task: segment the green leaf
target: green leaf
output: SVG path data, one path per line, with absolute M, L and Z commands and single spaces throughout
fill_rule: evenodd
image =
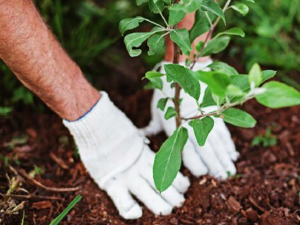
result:
M 147 44 L 149 48 L 148 54 L 149 56 L 153 55 L 158 52 L 160 52 L 163 48 L 164 50 L 164 44 L 165 40 L 163 35 L 155 34 L 149 38 Z
M 164 8 L 164 2 L 161 0 L 148 0 L 149 8 L 152 12 L 157 14 L 158 13 L 162 12 Z
M 200 9 L 196 11 L 195 17 L 195 21 L 193 26 L 191 30 L 190 31 L 190 40 L 192 44 L 196 38 L 210 30 L 210 25 L 204 13 L 201 9 Z
M 164 116 L 166 120 L 167 120 L 175 116 L 176 116 L 176 112 L 174 108 L 172 107 L 168 107 L 167 112 L 166 110 L 165 116 Z
M 262 74 L 260 66 L 256 63 L 252 66 L 252 67 L 249 73 L 249 82 L 251 85 L 252 81 L 255 85 L 255 87 L 257 87 L 261 84 L 262 80 Z
M 163 111 L 164 111 L 165 108 L 168 101 L 168 98 L 162 98 L 158 101 L 157 105 L 157 109 L 158 108 Z
M 262 143 L 264 139 L 261 135 L 259 135 L 253 139 L 251 143 L 252 146 L 256 146 L 260 145 L 261 141 Z
M 236 75 L 239 73 L 235 70 L 236 69 L 223 62 L 215 62 L 211 64 L 207 67 L 210 67 L 213 71 L 217 71 L 221 73 L 224 73 L 230 76 L 232 75 Z
M 202 4 L 202 9 L 206 11 L 209 11 L 221 18 L 224 22 L 226 24 L 225 16 L 223 11 L 219 5 L 213 0 L 204 0 L 204 2 Z
M 172 6 L 170 7 L 169 12 L 169 25 L 172 26 L 173 26 L 181 21 L 185 17 L 186 13 L 186 12 L 183 11 L 185 10 L 180 10 L 174 9 L 174 6 L 177 6 L 175 5 Z
M 196 78 L 205 83 L 208 85 L 212 93 L 219 96 L 224 97 L 225 97 L 226 88 L 230 83 L 230 79 L 228 75 L 222 73 L 211 71 L 209 72 L 199 71 L 195 73 Z
M 148 0 L 136 0 L 136 4 L 139 6 L 143 4 L 144 3 L 148 2 Z
M 256 96 L 256 100 L 261 104 L 270 108 L 279 108 L 292 106 L 299 105 L 300 103 L 300 93 L 295 89 L 285 84 L 278 82 L 274 81 L 271 81 L 261 86 L 267 90 L 265 92 Z
M 177 44 L 185 55 L 189 55 L 192 50 L 190 41 L 189 36 L 188 30 L 184 28 L 185 29 L 173 30 L 171 31 L 170 36 L 171 40 Z
M 230 41 L 230 37 L 226 36 L 221 36 L 223 37 L 220 37 L 210 40 L 204 50 L 201 56 L 208 56 L 212 54 L 216 54 L 224 50 L 228 45 Z
M 172 4 L 172 0 L 163 0 L 167 5 L 171 5 Z
M 268 146 L 273 146 L 277 144 L 277 139 L 275 137 L 271 137 L 270 139 L 269 137 L 269 141 Z
M 231 85 L 232 84 L 238 87 L 244 92 L 248 92 L 250 90 L 249 77 L 248 75 L 233 75 L 235 76 L 230 76 L 231 81 Z M 270 79 L 276 75 L 276 71 L 268 70 L 264 71 L 262 71 L 262 80 L 260 84 L 264 82 L 269 79 Z
M 154 78 L 158 78 L 164 76 L 162 73 L 155 71 L 148 71 L 145 75 L 146 78 L 149 79 Z
M 220 105 L 224 102 L 225 98 L 226 97 L 221 97 L 212 93 L 212 97 L 217 106 L 222 106 Z
M 58 225 L 61 221 L 69 212 L 81 199 L 82 198 L 81 196 L 77 196 L 68 206 L 61 214 L 50 223 L 50 225 Z
M 197 51 L 199 53 L 205 44 L 205 42 L 201 41 L 200 41 L 196 44 L 195 48 Z
M 246 5 L 242 3 L 236 3 L 236 4 L 231 6 L 230 8 L 231 8 L 236 11 L 243 15 L 243 16 L 247 15 L 249 11 L 249 7 Z
M 230 76 L 231 84 L 232 84 L 238 87 L 244 92 L 246 93 L 250 91 L 249 76 L 247 75 L 232 75 L 234 76 Z M 262 83 L 271 78 L 275 76 L 276 72 L 277 71 L 267 70 L 266 71 L 262 71 L 262 79 L 261 83 Z M 240 99 L 239 97 L 229 99 L 233 102 L 234 102 Z
M 227 86 L 226 93 L 227 96 L 237 97 L 244 96 L 245 94 L 240 88 L 234 85 L 231 84 Z
M 203 0 L 183 0 L 184 6 L 184 8 L 187 13 L 191 13 L 199 9 L 202 5 Z
M 239 109 L 234 108 L 230 108 L 228 109 L 222 113 L 224 121 L 230 124 L 240 127 L 247 128 L 251 128 L 255 126 L 256 122 L 256 121 L 251 115 L 246 112 Z
M 196 138 L 199 145 L 200 146 L 204 146 L 207 138 L 209 134 L 212 130 L 214 126 L 214 120 L 210 117 L 206 117 L 200 120 L 198 119 L 196 119 L 192 121 L 192 125 L 194 132 Z
M 171 136 L 165 141 L 156 155 L 153 167 L 153 176 L 155 185 L 158 191 L 161 192 L 165 191 L 169 187 L 170 187 L 177 175 L 181 166 L 181 153 L 187 141 L 188 137 L 188 132 L 186 128 L 181 127 L 174 132 L 172 136 Z
M 208 86 L 205 90 L 205 91 L 204 95 L 203 100 L 200 106 L 203 108 L 210 106 L 212 106 L 216 105 L 216 104 L 212 96 L 212 94 L 209 87 Z
M 138 27 L 140 23 L 144 21 L 145 19 L 145 18 L 138 16 L 139 17 L 132 18 L 128 18 L 124 19 L 120 22 L 119 27 L 120 32 L 122 35 L 128 30 L 130 30 Z
M 203 0 L 183 0 L 176 4 L 175 4 L 171 6 L 171 10 L 183 11 L 183 12 L 187 13 L 191 13 L 197 10 L 201 7 L 202 3 Z
M 266 71 L 262 71 L 262 80 L 261 84 L 262 83 L 272 78 L 276 75 L 276 71 L 270 70 L 264 70 Z
M 0 107 L 0 114 L 1 116 L 5 116 L 11 113 L 13 109 L 12 107 Z
M 194 75 L 193 71 L 189 70 L 189 69 L 179 65 L 175 64 L 167 64 L 164 66 L 167 76 L 175 82 L 179 83 L 179 84 L 184 90 L 187 93 L 195 99 L 198 100 L 200 96 L 200 84 L 198 80 L 194 77 Z
M 149 81 L 145 86 L 144 88 L 147 89 L 156 89 L 154 88 L 161 90 L 162 90 L 163 86 L 163 83 L 161 79 L 162 78 L 156 77 L 152 78 L 148 78 L 149 80 Z
M 215 38 L 216 38 L 223 35 L 231 35 L 236 36 L 245 37 L 245 35 L 244 31 L 240 28 L 236 27 L 237 28 L 232 28 L 223 32 L 218 33 Z
M 135 57 L 140 55 L 142 51 L 139 49 L 132 49 L 135 47 L 140 47 L 143 42 L 147 40 L 150 36 L 160 31 L 161 30 L 154 30 L 150 32 L 146 32 L 132 33 L 127 35 L 124 39 L 125 45 L 128 52 L 131 57 Z
M 243 92 L 248 92 L 250 89 L 249 78 L 248 80 L 249 76 L 247 75 L 232 75 L 234 76 L 230 76 L 231 84 L 236 86 L 240 88 Z

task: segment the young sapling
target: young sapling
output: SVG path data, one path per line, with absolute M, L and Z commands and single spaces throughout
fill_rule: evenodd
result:
M 276 75 L 276 71 L 270 70 L 262 71 L 258 64 L 254 64 L 248 74 L 240 74 L 231 66 L 223 62 L 215 62 L 209 65 L 211 72 L 199 71 L 193 71 L 195 64 L 199 58 L 216 54 L 224 50 L 228 45 L 232 36 L 244 37 L 245 33 L 239 27 L 234 27 L 216 34 L 215 29 L 221 21 L 226 25 L 226 19 L 225 15 L 228 10 L 233 10 L 245 17 L 249 10 L 246 4 L 235 1 L 227 0 L 223 6 L 213 0 L 136 0 L 138 5 L 147 3 L 151 12 L 160 15 L 163 23 L 157 23 L 141 16 L 125 19 L 120 22 L 120 30 L 121 34 L 138 27 L 141 22 L 148 22 L 154 26 L 150 32 L 135 32 L 126 35 L 124 39 L 125 45 L 130 56 L 135 57 L 139 56 L 143 51 L 138 48 L 146 41 L 149 48 L 148 55 L 152 55 L 158 52 L 165 44 L 165 37 L 169 35 L 175 50 L 173 63 L 164 65 L 165 74 L 154 71 L 147 72 L 145 76 L 149 81 L 146 87 L 162 90 L 163 86 L 162 77 L 165 76 L 171 87 L 175 89 L 174 96 L 166 96 L 158 101 L 158 108 L 165 112 L 165 119 L 175 118 L 177 130 L 165 141 L 156 155 L 153 168 L 153 175 L 155 186 L 159 192 L 165 191 L 173 182 L 181 166 L 181 153 L 190 135 L 195 135 L 199 146 L 204 146 L 207 138 L 214 127 L 213 117 L 221 117 L 226 123 L 245 128 L 253 128 L 257 121 L 248 113 L 234 107 L 240 105 L 251 99 L 255 98 L 260 104 L 270 108 L 281 108 L 300 104 L 300 93 L 288 85 L 275 81 L 265 82 Z M 180 113 L 181 102 L 180 95 L 182 90 L 193 98 L 198 111 L 194 116 L 186 117 Z M 195 22 L 191 30 L 177 28 L 177 24 L 182 21 L 186 14 L 195 12 Z M 191 57 L 192 45 L 196 38 L 206 33 L 205 41 L 197 43 L 196 47 L 197 53 Z M 179 54 L 183 54 L 189 57 L 185 66 L 179 65 Z M 193 127 L 194 134 L 188 132 L 185 126 L 188 124 Z M 201 90 L 200 81 L 208 86 L 205 90 Z M 210 106 L 215 106 L 215 110 L 209 111 L 203 110 Z M 173 102 L 173 107 L 165 108 L 168 101 Z M 200 93 L 204 93 L 203 101 L 199 103 Z M 254 0 L 246 0 L 250 4 L 255 4 Z

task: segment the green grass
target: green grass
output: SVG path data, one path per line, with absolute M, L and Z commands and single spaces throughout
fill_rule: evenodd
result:
M 62 220 L 69 212 L 82 198 L 81 196 L 77 196 L 68 206 L 63 212 L 50 223 L 50 225 L 55 225 L 59 224 Z

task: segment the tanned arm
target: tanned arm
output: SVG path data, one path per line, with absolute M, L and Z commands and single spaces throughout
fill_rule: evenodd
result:
M 22 83 L 36 94 L 53 110 L 61 117 L 68 120 L 76 120 L 91 108 L 97 101 L 100 97 L 99 92 L 90 85 L 83 75 L 80 69 L 69 57 L 64 51 L 44 22 L 31 0 L 0 0 L 0 57 L 11 69 Z

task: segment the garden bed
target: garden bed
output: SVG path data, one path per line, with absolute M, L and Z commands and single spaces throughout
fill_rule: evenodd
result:
M 1 155 L 9 159 L 10 169 L 1 159 L 0 168 L 0 192 L 5 194 L 9 186 L 7 175 L 12 178 L 15 172 L 21 173 L 22 188 L 29 192 L 14 192 L 10 201 L 1 196 L 0 208 L 4 209 L 11 204 L 19 204 L 24 200 L 24 208 L 10 215 L 0 212 L 0 218 L 4 220 L 4 224 L 21 224 L 23 210 L 25 210 L 25 224 L 48 224 L 54 218 L 79 194 L 83 197 L 61 224 L 228 224 L 261 224 L 280 225 L 299 224 L 300 220 L 299 201 L 300 171 L 299 167 L 300 151 L 300 107 L 277 110 L 267 109 L 252 101 L 242 107 L 257 119 L 258 123 L 254 129 L 230 128 L 234 141 L 241 156 L 237 162 L 237 175 L 226 181 L 219 181 L 208 176 L 197 178 L 193 177 L 185 168 L 181 171 L 191 179 L 191 186 L 185 195 L 186 200 L 182 208 L 176 208 L 170 216 L 155 216 L 143 206 L 143 218 L 127 222 L 121 218 L 113 204 L 105 192 L 101 191 L 88 175 L 80 161 L 76 156 L 74 144 L 68 132 L 63 126 L 59 118 L 51 113 L 35 113 L 27 108 L 17 110 L 6 118 L 0 118 L 0 147 Z M 151 91 L 140 90 L 126 95 L 120 91 L 113 91 L 109 93 L 112 99 L 134 122 L 139 127 L 146 126 L 150 119 L 150 109 Z M 77 191 L 56 192 L 47 190 L 34 184 L 24 177 L 24 170 L 28 175 L 33 169 L 33 164 L 45 170 L 43 174 L 35 176 L 35 180 L 48 187 L 80 187 Z M 270 147 L 251 147 L 251 142 L 255 136 L 264 134 L 267 128 L 271 128 L 278 141 L 277 145 Z M 151 146 L 156 152 L 166 136 L 162 133 L 151 138 Z M 23 139 L 15 137 L 25 136 Z

